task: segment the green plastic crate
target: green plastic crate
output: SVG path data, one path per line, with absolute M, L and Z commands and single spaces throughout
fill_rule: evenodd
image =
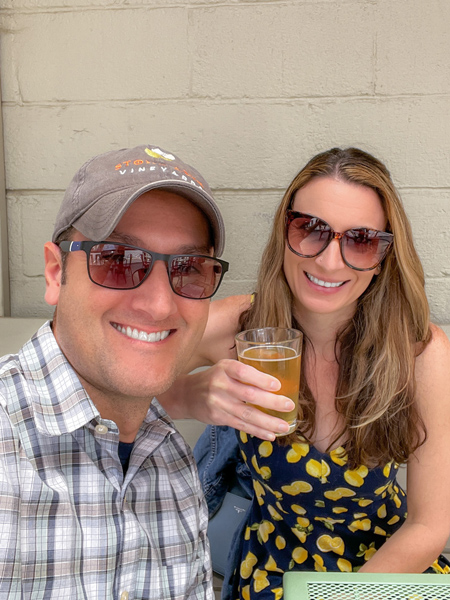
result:
M 412 574 L 348 573 L 323 573 L 299 571 L 285 573 L 283 579 L 284 595 L 282 600 L 450 600 L 450 575 L 436 574 Z

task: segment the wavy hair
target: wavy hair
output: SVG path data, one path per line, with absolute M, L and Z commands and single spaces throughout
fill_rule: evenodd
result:
M 276 213 L 271 234 L 263 255 L 258 277 L 255 302 L 241 317 L 240 329 L 269 326 L 303 328 L 293 315 L 293 296 L 282 269 L 285 246 L 285 212 L 291 207 L 295 193 L 314 178 L 329 177 L 371 188 L 378 194 L 387 220 L 386 230 L 394 234 L 393 246 L 384 260 L 380 274 L 373 278 L 368 288 L 358 300 L 355 315 L 338 333 L 335 345 L 335 354 L 339 369 L 335 405 L 343 420 L 343 426 L 336 434 L 329 448 L 343 435 L 350 465 L 378 466 L 392 460 L 402 464 L 426 440 L 426 430 L 415 401 L 414 360 L 430 340 L 429 309 L 424 287 L 423 270 L 412 240 L 412 231 L 401 201 L 385 165 L 369 154 L 357 148 L 333 148 L 312 158 L 293 180 L 286 191 Z M 302 361 L 302 370 L 299 413 L 299 429 L 282 443 L 293 442 L 300 434 L 310 440 L 315 430 L 315 402 L 307 382 Z M 314 352 L 311 342 L 305 336 L 303 352 Z

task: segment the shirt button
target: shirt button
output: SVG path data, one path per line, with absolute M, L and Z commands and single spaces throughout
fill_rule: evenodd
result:
M 100 434 L 105 434 L 109 431 L 108 430 L 107 426 L 100 424 L 99 424 L 95 426 L 95 431 Z
M 126 591 L 122 592 L 122 593 L 120 597 L 120 600 L 128 600 L 129 596 L 129 593 Z

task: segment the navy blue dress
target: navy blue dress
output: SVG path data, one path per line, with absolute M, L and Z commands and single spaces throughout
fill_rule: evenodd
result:
M 304 440 L 285 446 L 238 433 L 242 455 L 253 476 L 254 497 L 240 542 L 240 555 L 232 586 L 231 598 L 280 600 L 283 596 L 282 583 L 283 572 L 291 570 L 331 571 L 356 572 L 406 520 L 406 496 L 396 479 L 398 465 L 391 461 L 383 467 L 371 469 L 361 466 L 352 470 L 347 467 L 348 459 L 342 447 L 324 454 Z M 431 572 L 450 573 L 450 564 L 441 556 L 430 568 Z

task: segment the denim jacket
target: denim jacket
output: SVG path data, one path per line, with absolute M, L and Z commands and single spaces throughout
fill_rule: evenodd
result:
M 253 498 L 253 488 L 251 474 L 241 455 L 236 435 L 236 430 L 227 426 L 214 426 L 208 425 L 200 437 L 193 451 L 197 464 L 200 479 L 208 507 L 210 519 L 219 509 L 227 492 L 229 491 L 247 498 Z M 243 537 L 243 532 L 246 526 L 246 518 L 244 518 L 235 532 L 232 540 L 228 558 L 227 570 L 225 574 L 222 589 L 222 600 L 229 600 L 232 587 L 231 582 L 234 571 L 238 565 L 240 554 L 240 541 Z

